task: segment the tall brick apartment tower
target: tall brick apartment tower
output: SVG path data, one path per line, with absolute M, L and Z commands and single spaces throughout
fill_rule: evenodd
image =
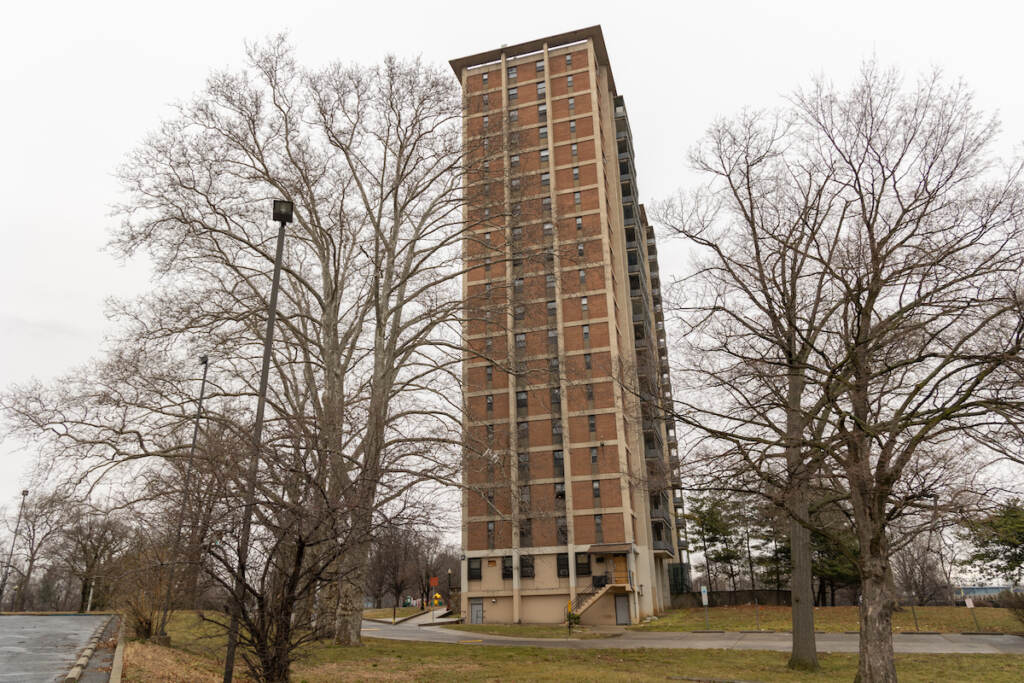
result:
M 462 83 L 465 105 L 464 137 L 468 156 L 464 294 L 466 301 L 464 384 L 466 410 L 464 459 L 462 609 L 468 621 L 482 623 L 562 623 L 570 600 L 584 623 L 633 623 L 670 606 L 669 565 L 677 561 L 678 549 L 671 495 L 676 479 L 675 432 L 658 407 L 670 390 L 654 233 L 637 198 L 631 133 L 622 97 L 617 94 L 600 26 L 595 26 L 453 60 L 450 64 Z

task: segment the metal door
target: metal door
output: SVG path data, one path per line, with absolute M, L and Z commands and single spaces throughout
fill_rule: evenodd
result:
M 621 625 L 626 625 L 630 624 L 629 596 L 624 594 L 615 595 L 615 602 L 616 624 Z
M 483 599 L 470 599 L 470 624 L 483 624 Z

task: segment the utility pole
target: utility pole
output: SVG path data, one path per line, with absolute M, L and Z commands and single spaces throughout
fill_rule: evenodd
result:
M 189 455 L 183 480 L 182 501 L 178 513 L 175 528 L 175 538 L 171 549 L 172 553 L 170 560 L 168 575 L 168 582 L 158 632 L 158 636 L 162 644 L 169 645 L 166 628 L 170 613 L 177 557 L 180 552 L 180 546 L 185 510 L 187 506 L 193 467 L 193 461 L 196 449 L 208 371 L 208 355 L 202 355 L 199 360 L 203 368 L 203 372 L 200 391 L 195 415 L 193 432 Z
M 237 646 L 240 611 L 245 599 L 245 576 L 251 529 L 251 522 L 255 505 L 256 486 L 262 443 L 262 434 L 272 345 L 286 225 L 293 220 L 293 203 L 289 201 L 273 200 L 273 219 L 279 223 L 276 250 L 258 395 L 252 454 L 247 475 L 245 502 L 238 549 L 238 560 L 234 584 L 234 602 L 229 627 L 223 683 L 232 683 L 235 655 Z
M 25 501 L 29 492 L 27 488 L 21 491 L 22 497 L 17 518 L 15 530 L 3 575 L 2 580 L 0 580 L 0 611 L 2 611 L 3 597 L 8 580 L 13 558 L 13 554 L 20 528 L 20 522 L 22 517 Z

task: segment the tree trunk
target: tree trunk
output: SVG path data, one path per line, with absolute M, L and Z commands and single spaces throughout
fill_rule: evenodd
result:
M 30 557 L 27 566 L 23 579 L 19 586 L 16 597 L 14 610 L 19 612 L 24 611 L 26 598 L 31 578 L 34 568 L 35 557 Z
M 338 584 L 338 601 L 335 619 L 335 629 L 334 640 L 335 644 L 346 646 L 361 646 L 361 626 L 364 595 L 365 574 L 368 554 L 368 540 L 352 544 L 342 561 L 341 574 Z
M 862 593 L 859 615 L 860 628 L 858 673 L 855 679 L 857 683 L 895 683 L 897 679 L 894 662 L 892 635 L 892 620 L 893 602 L 890 590 L 891 583 L 886 575 L 887 570 L 879 560 L 872 558 L 865 558 L 862 562 Z
M 812 570 L 810 546 L 810 531 L 795 519 L 790 520 L 791 553 L 792 559 L 791 580 L 792 650 L 788 666 L 794 669 L 815 671 L 819 669 L 816 651 L 816 641 L 814 629 Z M 807 516 L 807 503 L 801 492 L 795 502 L 796 513 Z

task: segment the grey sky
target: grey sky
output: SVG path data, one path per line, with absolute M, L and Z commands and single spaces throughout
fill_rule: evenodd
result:
M 869 2 L 834 4 L 822 2 L 519 2 L 214 2 L 114 2 L 13 3 L 5 9 L 5 35 L 0 47 L 1 136 L 0 199 L 4 262 L 0 278 L 0 385 L 55 377 L 97 354 L 105 327 L 104 298 L 142 291 L 148 282 L 145 263 L 119 264 L 102 252 L 119 189 L 111 174 L 121 158 L 170 111 L 167 105 L 198 90 L 210 69 L 240 65 L 244 43 L 287 29 L 304 63 L 319 64 L 334 60 L 373 62 L 390 52 L 436 62 L 597 23 L 603 27 L 617 86 L 626 99 L 636 144 L 639 191 L 643 200 L 666 196 L 688 181 L 683 155 L 713 119 L 746 106 L 777 106 L 782 96 L 822 71 L 840 83 L 850 80 L 865 57 L 900 67 L 911 77 L 936 65 L 971 84 L 985 110 L 999 111 L 1005 127 L 1001 145 L 1008 152 L 1024 138 L 1024 98 L 1020 86 L 1022 8 L 1009 2 Z M 0 506 L 14 501 L 24 481 L 29 452 L 9 441 L 0 446 Z M 662 256 L 662 268 L 673 272 L 681 267 Z

